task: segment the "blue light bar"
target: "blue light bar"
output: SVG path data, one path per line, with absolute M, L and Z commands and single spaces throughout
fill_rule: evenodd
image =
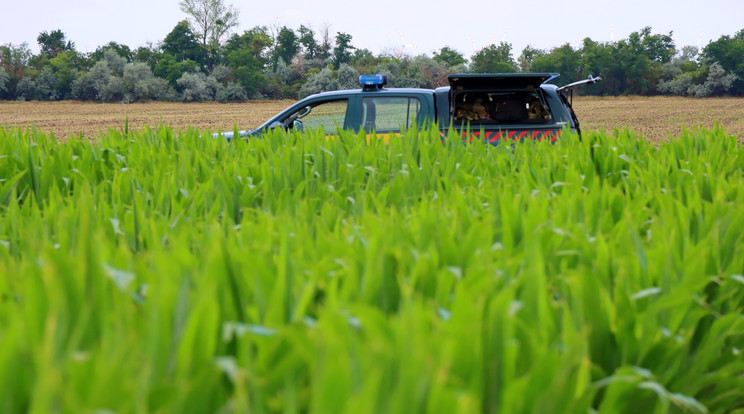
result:
M 365 90 L 376 90 L 383 86 L 387 84 L 387 75 L 361 75 L 359 78 L 359 83 L 363 86 Z

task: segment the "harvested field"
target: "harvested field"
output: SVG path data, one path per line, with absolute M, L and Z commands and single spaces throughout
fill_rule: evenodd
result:
M 60 140 L 72 134 L 79 134 L 92 139 L 111 128 L 122 129 L 127 118 L 131 129 L 140 129 L 146 125 L 154 127 L 162 123 L 177 129 L 191 126 L 200 129 L 231 131 L 236 124 L 240 130 L 253 128 L 293 103 L 293 101 L 257 101 L 246 103 L 177 103 L 161 102 L 126 104 L 109 104 L 72 101 L 50 102 L 14 102 L 0 101 L 0 126 L 9 127 L 35 125 L 43 131 L 52 131 Z
M 573 103 L 583 130 L 596 130 L 603 129 L 609 133 L 616 129 L 621 130 L 627 128 L 637 132 L 650 141 L 658 142 L 680 134 L 683 127 L 689 129 L 699 127 L 712 128 L 717 122 L 729 133 L 738 137 L 740 142 L 744 140 L 744 98 L 705 98 L 701 99 L 674 97 L 576 97 Z
M 52 131 L 60 140 L 72 134 L 81 134 L 92 139 L 109 128 L 121 129 L 128 117 L 130 129 L 139 129 L 145 125 L 156 126 L 161 123 L 178 128 L 184 128 L 190 125 L 200 129 L 219 130 L 232 130 L 234 124 L 240 129 L 253 129 L 274 114 L 290 105 L 293 101 L 263 101 L 243 103 L 170 103 L 108 104 L 81 102 L 0 102 L 0 125 L 6 127 L 27 126 L 33 124 L 45 131 Z M 712 98 L 700 99 L 669 97 L 576 97 L 575 108 L 584 130 L 604 130 L 610 132 L 627 128 L 639 133 L 649 141 L 658 142 L 679 134 L 683 127 L 690 128 L 701 126 L 709 128 L 718 122 L 728 132 L 744 140 L 744 98 Z

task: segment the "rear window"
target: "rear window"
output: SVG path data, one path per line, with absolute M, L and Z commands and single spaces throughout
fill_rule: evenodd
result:
M 548 106 L 537 91 L 500 91 L 496 92 L 478 91 L 463 91 L 455 94 L 453 113 L 454 122 L 460 124 L 475 124 L 488 125 L 511 124 L 539 124 L 551 122 L 552 118 Z

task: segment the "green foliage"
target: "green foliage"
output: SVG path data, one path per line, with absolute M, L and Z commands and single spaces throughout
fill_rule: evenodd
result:
M 531 72 L 553 72 L 561 74 L 561 82 L 568 83 L 582 78 L 580 65 L 581 63 L 581 56 L 580 51 L 573 49 L 568 43 L 561 46 L 554 48 L 548 53 L 540 53 L 529 51 L 526 56 L 523 52 L 523 55 L 519 57 L 525 60 L 532 59 L 528 65 Z
M 199 44 L 195 35 L 189 26 L 188 21 L 184 20 L 177 24 L 174 28 L 165 38 L 162 43 L 161 48 L 162 52 L 168 54 L 174 58 L 176 62 L 194 61 L 203 66 L 206 62 L 206 51 L 203 45 Z
M 49 58 L 53 58 L 61 53 L 73 51 L 75 47 L 74 43 L 66 39 L 66 35 L 60 29 L 49 32 L 42 31 L 37 38 L 41 53 Z
M 8 76 L 0 95 L 0 99 L 69 99 L 79 95 L 80 88 L 73 90 L 73 82 L 97 62 L 105 59 L 115 78 L 122 78 L 125 64 L 134 61 L 147 63 L 155 77 L 166 80 L 172 89 L 179 88 L 177 81 L 187 73 L 203 72 L 207 77 L 219 64 L 229 68 L 230 82 L 219 82 L 230 94 L 219 93 L 220 100 L 241 100 L 244 95 L 251 98 L 292 99 L 333 84 L 327 80 L 317 79 L 314 85 L 303 86 L 326 66 L 337 71 L 344 63 L 360 73 L 385 73 L 390 75 L 390 86 L 434 88 L 447 85 L 446 76 L 456 72 L 492 73 L 521 71 L 561 73 L 559 84 L 599 75 L 603 81 L 590 89 L 577 92 L 604 95 L 639 95 L 672 94 L 696 97 L 744 93 L 744 29 L 733 36 L 724 36 L 706 46 L 700 56 L 696 47 L 684 46 L 678 51 L 670 33 L 655 33 L 647 26 L 616 42 L 597 42 L 587 37 L 576 49 L 568 44 L 543 51 L 527 45 L 515 61 L 511 44 L 503 42 L 482 48 L 473 55 L 469 65 L 460 52 L 446 45 L 431 56 L 384 52 L 375 55 L 369 49 L 352 47 L 350 34 L 338 32 L 334 39 L 327 24 L 316 31 L 304 25 L 297 29 L 276 26 L 273 31 L 264 26 L 257 26 L 222 42 L 237 20 L 231 5 L 226 5 L 223 0 L 188 0 L 180 3 L 192 21 L 182 20 L 167 34 L 160 47 L 149 45 L 132 51 L 128 46 L 111 42 L 88 54 L 78 53 L 60 30 L 38 35 L 44 52 L 34 55 L 26 46 L 0 46 L 0 64 Z M 111 85 L 115 99 L 123 96 L 117 79 Z M 38 91 L 36 79 L 43 71 L 43 81 Z M 56 78 L 55 86 L 50 90 L 51 77 L 47 67 Z
M 95 64 L 93 68 L 87 72 L 81 72 L 72 84 L 72 94 L 76 99 L 85 100 L 94 100 L 106 102 L 130 102 L 135 99 L 132 94 L 134 90 L 141 91 L 142 87 L 132 82 L 131 75 L 126 81 L 119 75 L 123 75 L 130 64 L 124 64 L 120 70 L 112 70 L 108 63 L 111 62 L 116 66 L 123 62 L 123 58 L 110 51 L 105 54 L 111 59 L 104 59 Z M 146 78 L 141 80 L 145 84 L 159 84 L 164 86 L 163 82 L 159 82 Z M 144 75 L 144 71 L 137 72 Z
M 470 68 L 473 73 L 506 73 L 517 72 L 517 65 L 512 55 L 512 48 L 511 44 L 501 41 L 499 45 L 492 44 L 477 51 L 471 58 Z
M 743 409 L 744 294 L 744 153 L 737 140 L 718 129 L 687 131 L 670 142 L 653 145 L 628 132 L 584 134 L 583 141 L 565 131 L 560 141 L 498 146 L 464 143 L 459 136 L 413 129 L 386 144 L 372 136 L 343 131 L 329 140 L 324 131 L 272 135 L 231 144 L 191 129 L 180 131 L 164 127 L 136 132 L 108 131 L 95 144 L 71 137 L 63 142 L 35 130 L 0 130 L 0 333 L 0 410 L 7 412 L 342 412 L 407 413 L 540 412 L 563 413 L 729 413 Z
M 337 79 L 334 78 L 333 71 L 327 67 L 312 75 L 311 75 L 299 91 L 299 96 L 302 98 L 314 94 L 326 91 L 330 91 L 339 89 L 339 85 Z
M 358 71 L 352 67 L 346 64 L 342 64 L 337 73 L 337 77 L 338 85 L 339 89 L 360 89 L 359 80 L 360 75 Z
M 208 50 L 214 50 L 219 46 L 223 38 L 228 32 L 239 24 L 238 20 L 239 12 L 232 4 L 228 5 L 222 0 L 182 0 L 178 3 L 182 11 L 190 16 L 190 21 L 195 34 L 197 34 L 199 42 Z
M 0 93 L 7 91 L 6 83 L 7 85 L 9 78 L 8 74 L 5 70 L 1 65 L 0 67 Z
M 297 54 L 300 48 L 299 38 L 293 30 L 284 26 L 279 30 L 274 43 L 274 48 L 272 52 L 272 60 L 275 67 L 280 59 L 286 64 L 291 63 L 293 59 Z
M 148 42 L 147 46 L 141 46 L 137 48 L 134 52 L 133 57 L 133 62 L 141 62 L 145 63 L 149 66 L 151 70 L 154 70 L 162 56 L 162 52 L 160 48 L 149 43 Z
M 299 36 L 298 40 L 303 50 L 305 59 L 312 60 L 318 57 L 319 51 L 319 45 L 315 37 L 315 34 L 312 28 L 301 25 L 298 31 Z
M 25 101 L 35 99 L 36 95 L 36 88 L 34 80 L 30 76 L 26 76 L 18 81 L 16 88 L 15 94 L 17 99 Z
M 124 69 L 122 79 L 126 91 L 124 95 L 124 102 L 135 102 L 149 100 L 171 100 L 173 96 L 172 92 L 166 80 L 155 77 L 147 64 L 143 62 L 136 62 L 131 64 L 127 64 Z
M 56 100 L 58 97 L 56 92 L 57 78 L 50 67 L 46 67 L 34 78 L 35 98 L 43 101 Z
M 733 86 L 738 95 L 744 94 L 744 57 L 744 28 L 733 36 L 724 35 L 717 40 L 710 43 L 703 48 L 703 56 L 710 61 L 719 63 L 724 70 L 737 76 Z
M 538 70 L 533 70 L 532 65 L 534 60 L 547 54 L 545 51 L 538 49 L 533 48 L 532 46 L 528 45 L 522 51 L 518 59 L 518 65 L 521 72 L 538 72 Z
M 27 44 L 25 43 L 16 46 L 10 45 L 4 45 L 0 46 L 0 63 L 8 77 L 5 87 L 7 92 L 3 95 L 13 100 L 16 96 L 16 86 L 24 77 L 28 70 L 29 61 L 33 55 Z
M 72 99 L 72 85 L 79 69 L 84 59 L 75 51 L 59 53 L 56 57 L 49 60 L 48 64 L 52 69 L 56 77 L 55 92 L 57 99 Z
M 167 80 L 171 87 L 176 87 L 178 79 L 186 73 L 198 71 L 200 67 L 199 63 L 191 60 L 179 61 L 174 57 L 167 53 L 163 53 L 162 57 L 155 69 L 154 74 L 159 77 Z
M 455 67 L 463 65 L 467 63 L 467 61 L 462 54 L 458 51 L 448 46 L 443 46 L 438 52 L 434 52 L 433 56 L 433 60 L 451 67 Z
M 343 64 L 347 64 L 351 62 L 352 52 L 355 48 L 351 43 L 352 36 L 346 33 L 338 32 L 335 39 L 335 46 L 333 50 L 333 56 L 332 61 L 334 68 L 338 69 Z
M 110 61 L 115 54 L 119 59 L 123 59 L 124 63 L 131 62 L 133 59 L 133 53 L 129 46 L 117 43 L 118 42 L 111 41 L 105 45 L 98 47 L 90 56 L 90 58 L 94 63 L 105 59 Z

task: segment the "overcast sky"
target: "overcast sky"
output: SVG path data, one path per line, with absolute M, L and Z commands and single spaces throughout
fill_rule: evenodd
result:
M 356 47 L 369 49 L 374 53 L 403 50 L 411 55 L 428 54 L 446 45 L 458 50 L 468 58 L 480 48 L 502 41 L 512 43 L 515 59 L 526 45 L 541 49 L 548 49 L 568 42 L 577 47 L 585 36 L 601 42 L 622 40 L 645 26 L 652 26 L 652 33 L 667 33 L 671 31 L 678 49 L 685 45 L 704 47 L 708 42 L 744 29 L 744 0 L 678 0 L 672 1 L 650 0 L 462 0 L 417 2 L 396 0 L 378 0 L 363 2 L 336 0 L 319 1 L 299 0 L 264 1 L 226 0 L 240 10 L 238 33 L 258 25 L 285 25 L 295 30 L 302 24 L 318 29 L 327 23 L 332 34 L 341 31 L 352 35 L 352 44 Z M 25 42 L 36 52 L 38 48 L 36 38 L 40 32 L 61 29 L 80 51 L 88 52 L 110 41 L 126 44 L 132 48 L 161 41 L 179 21 L 187 17 L 179 8 L 179 0 L 129 0 L 124 2 L 97 0 L 2 0 L 0 24 L 0 44 L 19 44 Z

